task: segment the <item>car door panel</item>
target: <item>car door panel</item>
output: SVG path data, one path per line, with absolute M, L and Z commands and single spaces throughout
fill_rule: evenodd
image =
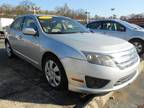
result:
M 26 35 L 23 35 L 23 39 L 22 37 L 23 43 L 23 53 L 26 57 L 26 58 L 30 60 L 36 64 L 38 64 L 39 57 L 40 53 L 39 41 L 39 37 L 30 36 Z
M 106 36 L 107 35 L 116 37 L 127 40 L 128 34 L 127 32 L 123 32 L 115 31 L 105 31 Z
M 22 53 L 24 54 L 25 58 L 29 59 L 31 61 L 36 64 L 38 64 L 40 52 L 39 39 L 38 33 L 37 35 L 32 35 L 24 34 L 23 32 L 22 37 L 22 41 L 24 41 L 20 44 L 22 44 L 22 49 L 23 49 Z M 30 18 L 30 20 L 34 20 L 34 19 L 30 17 L 31 18 L 27 17 L 29 18 L 25 18 L 25 20 L 24 24 L 23 29 L 28 27 L 25 26 L 26 20 L 27 22 Z

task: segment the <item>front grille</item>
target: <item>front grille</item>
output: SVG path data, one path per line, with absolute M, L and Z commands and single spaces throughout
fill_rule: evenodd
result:
M 130 80 L 136 75 L 136 71 L 131 74 L 118 80 L 114 85 L 115 86 L 121 85 L 122 84 Z
M 113 58 L 116 64 L 120 69 L 124 69 L 133 65 L 137 62 L 139 58 L 137 53 L 135 49 L 133 47 L 132 49 L 122 52 L 115 54 L 112 55 Z

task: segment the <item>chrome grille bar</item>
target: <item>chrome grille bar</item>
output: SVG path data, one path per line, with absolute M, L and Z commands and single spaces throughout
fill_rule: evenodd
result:
M 133 48 L 131 49 L 120 53 L 114 54 L 112 55 L 113 59 L 117 65 L 120 69 L 124 69 L 133 65 L 138 61 L 138 57 L 139 58 L 137 53 L 135 49 Z

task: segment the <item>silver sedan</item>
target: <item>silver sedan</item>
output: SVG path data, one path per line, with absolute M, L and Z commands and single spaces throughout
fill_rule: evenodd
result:
M 128 23 L 128 22 L 116 19 L 111 19 L 107 20 L 101 20 L 92 22 L 88 24 L 87 25 L 88 28 L 93 32 L 95 32 L 105 34 L 110 36 L 114 36 L 119 38 L 124 39 L 128 41 L 133 44 L 136 48 L 140 56 L 142 56 L 144 53 L 144 29 L 139 26 L 138 26 L 134 24 Z
M 10 58 L 16 55 L 26 60 L 44 72 L 49 85 L 55 88 L 61 88 L 68 89 L 73 91 L 89 93 L 103 93 L 108 92 L 122 88 L 133 82 L 137 77 L 139 73 L 138 70 L 139 58 L 134 46 L 126 41 L 114 37 L 110 37 L 99 34 L 94 33 L 90 33 L 86 28 L 77 22 L 67 17 L 42 15 L 26 15 L 17 17 L 10 27 L 7 31 L 7 34 L 5 42 L 7 54 Z

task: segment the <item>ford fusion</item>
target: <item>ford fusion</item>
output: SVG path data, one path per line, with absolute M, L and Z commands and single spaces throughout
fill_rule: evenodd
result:
M 45 73 L 45 75 L 49 85 L 57 89 L 68 89 L 72 91 L 84 93 L 103 93 L 110 92 L 114 90 L 117 90 L 126 86 L 134 81 L 138 75 L 138 71 L 139 57 L 136 50 L 134 46 L 126 41 L 117 38 L 95 33 L 91 33 L 83 26 L 79 23 L 69 18 L 60 16 L 40 15 L 24 15 L 16 18 L 7 31 L 7 35 L 5 40 L 5 44 L 8 57 L 11 58 L 16 55 L 26 60 Z

